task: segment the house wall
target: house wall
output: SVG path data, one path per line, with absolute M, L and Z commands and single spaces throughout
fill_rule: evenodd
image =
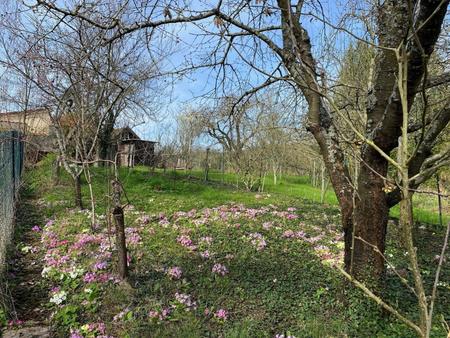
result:
M 119 155 L 119 165 L 122 166 L 132 167 L 136 165 L 145 165 L 149 166 L 153 165 L 154 159 L 154 143 L 146 141 L 138 140 L 132 140 L 125 143 L 120 143 L 117 148 Z
M 38 135 L 49 135 L 52 122 L 49 113 L 45 110 L 40 110 L 38 111 L 21 112 L 9 113 L 0 113 L 0 129 L 4 130 L 9 129 L 19 130 L 23 132 L 26 130 L 27 133 Z

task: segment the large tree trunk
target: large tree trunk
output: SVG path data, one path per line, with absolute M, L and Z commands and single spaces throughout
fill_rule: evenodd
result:
M 385 262 L 382 255 L 385 251 L 386 233 L 389 213 L 389 209 L 384 189 L 384 178 L 387 173 L 387 162 L 375 150 L 368 148 L 365 155 L 365 160 L 361 166 L 358 181 L 357 192 L 354 198 L 354 206 L 352 220 L 348 219 L 349 224 L 345 230 L 345 255 L 344 260 L 346 269 L 349 273 L 358 278 L 369 282 L 371 281 L 378 282 L 382 280 L 385 272 Z

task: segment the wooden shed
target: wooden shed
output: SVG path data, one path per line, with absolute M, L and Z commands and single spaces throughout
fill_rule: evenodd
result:
M 134 167 L 136 165 L 141 165 L 152 166 L 155 159 L 155 142 L 151 141 L 143 140 L 129 127 L 114 129 L 112 137 L 111 158 L 114 158 L 117 153 L 118 157 L 118 166 Z

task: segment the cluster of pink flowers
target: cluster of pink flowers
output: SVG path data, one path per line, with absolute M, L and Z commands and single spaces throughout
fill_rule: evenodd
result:
M 224 309 L 219 309 L 214 313 L 214 317 L 217 319 L 224 321 L 227 320 L 228 316 L 228 312 Z
M 269 222 L 271 221 L 268 222 L 264 222 L 262 225 L 262 226 L 264 230 L 268 230 L 272 228 L 273 224 L 273 222 Z
M 94 243 L 96 244 L 100 244 L 102 240 L 103 239 L 99 236 L 101 235 L 83 234 L 79 234 L 81 235 L 77 235 L 77 241 L 71 246 L 71 250 L 78 250 L 82 248 L 88 244 Z
M 182 246 L 187 248 L 191 250 L 196 250 L 197 248 L 194 244 L 191 238 L 187 235 L 181 235 L 177 237 L 177 242 L 182 245 Z
M 142 241 L 142 239 L 138 232 L 138 229 L 133 227 L 129 227 L 125 229 L 126 239 L 127 245 L 136 245 L 141 243 Z
M 105 261 L 100 261 L 102 262 L 98 262 L 94 263 L 93 268 L 95 270 L 103 270 L 107 268 L 108 263 Z
M 249 238 L 252 245 L 255 246 L 256 250 L 259 251 L 263 250 L 266 246 L 267 244 L 262 234 L 258 233 L 252 233 L 247 237 Z
M 300 231 L 294 232 L 294 231 L 289 229 L 289 230 L 284 231 L 282 237 L 286 238 L 290 238 L 307 239 L 306 234 L 304 231 Z
M 172 309 L 168 307 L 164 308 L 160 311 L 154 310 L 150 310 L 148 314 L 149 318 L 155 319 L 159 319 L 161 321 L 165 320 L 168 316 L 169 317 L 172 311 Z
M 94 335 L 97 338 L 114 338 L 111 336 L 109 336 L 105 334 L 106 330 L 106 327 L 104 323 L 100 322 L 101 323 L 90 323 L 83 327 L 83 331 L 87 331 L 87 335 L 90 337 Z M 80 330 L 71 329 L 70 332 L 70 338 L 81 338 L 85 337 L 81 334 Z
M 106 328 L 105 324 L 101 322 L 97 323 L 92 323 L 88 324 L 87 328 L 89 332 L 95 332 L 103 334 L 105 334 Z
M 47 251 L 47 252 L 44 257 L 44 259 L 46 266 L 53 267 L 59 267 L 63 265 L 69 261 L 70 257 L 66 255 L 61 256 L 61 255 L 58 249 L 54 249 L 52 248 Z
M 79 330 L 77 330 L 71 329 L 70 334 L 70 338 L 84 338 L 83 335 L 82 336 Z
M 289 214 L 285 217 L 289 220 L 297 219 L 298 217 L 298 215 L 294 214 Z
M 193 224 L 197 226 L 202 225 L 204 225 L 208 223 L 208 218 L 204 217 L 200 218 L 199 218 L 192 221 Z
M 54 220 L 51 219 L 47 221 L 45 225 L 45 227 L 50 227 L 54 225 Z
M 183 246 L 185 247 L 189 247 L 193 245 L 193 242 L 189 236 L 185 235 L 181 235 L 177 237 L 177 242 Z
M 191 295 L 186 294 L 177 292 L 176 294 L 175 292 L 175 297 L 176 301 L 177 301 L 185 306 L 187 311 L 191 310 L 195 310 L 197 308 L 197 304 L 194 300 L 193 302 Z
M 225 276 L 228 272 L 228 270 L 225 265 L 223 265 L 219 263 L 215 263 L 212 268 L 212 272 L 218 275 Z
M 180 279 L 182 276 L 182 269 L 180 267 L 176 266 L 174 267 L 172 267 L 167 270 L 167 274 L 171 279 L 176 280 Z
M 205 237 L 201 237 L 199 241 L 200 243 L 204 243 L 208 245 L 210 245 L 212 243 L 213 239 L 211 236 L 203 236 Z
M 24 324 L 24 321 L 20 320 L 9 320 L 7 324 L 9 328 L 10 327 L 20 326 Z
M 116 282 L 120 281 L 115 277 L 109 273 L 105 273 L 99 274 L 91 272 L 87 272 L 83 277 L 83 281 L 86 283 L 92 283 L 96 282 L 101 283 L 105 283 L 109 281 Z
M 205 259 L 210 258 L 210 254 L 209 250 L 204 250 L 206 251 L 200 252 L 200 256 Z
M 167 228 L 170 224 L 169 220 L 166 218 L 164 218 L 159 221 L 159 225 L 165 228 Z
M 113 317 L 113 321 L 117 322 L 118 321 L 120 320 L 130 311 L 129 308 L 126 308 L 120 312 Z

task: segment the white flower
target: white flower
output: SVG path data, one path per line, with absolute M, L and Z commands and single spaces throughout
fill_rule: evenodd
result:
M 21 251 L 26 254 L 30 252 L 32 248 L 31 246 L 25 246 L 21 248 Z
M 94 291 L 90 288 L 85 288 L 84 291 L 86 293 L 90 294 Z
M 70 278 L 74 279 L 78 277 L 79 276 L 83 275 L 84 271 L 84 270 L 80 268 L 77 268 L 69 272 L 69 274 Z
M 44 267 L 41 273 L 42 278 L 43 277 L 47 277 L 49 273 L 52 269 L 52 267 L 51 267 L 45 266 L 47 267 Z
M 63 290 L 63 291 L 58 292 L 53 295 L 50 299 L 49 301 L 54 304 L 59 305 L 65 301 L 67 297 L 67 292 Z

